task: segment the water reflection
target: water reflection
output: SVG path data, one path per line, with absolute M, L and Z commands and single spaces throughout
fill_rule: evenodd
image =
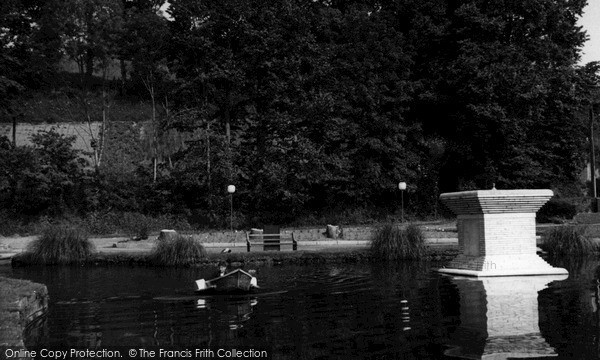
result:
M 454 358 L 502 358 L 510 355 L 531 356 L 533 352 L 543 357 L 557 355 L 564 358 L 583 359 L 600 358 L 600 334 L 596 270 L 598 260 L 554 265 L 569 268 L 570 278 L 547 285 L 547 277 L 540 284 L 529 278 L 530 283 L 512 278 L 470 279 L 442 276 L 431 269 L 439 266 L 414 263 L 390 264 L 314 264 L 306 266 L 267 266 L 256 269 L 261 285 L 270 292 L 246 297 L 221 297 L 199 296 L 193 293 L 193 281 L 204 276 L 203 269 L 156 269 L 126 266 L 106 268 L 55 267 L 5 269 L 5 275 L 47 284 L 51 296 L 46 323 L 30 335 L 30 341 L 42 346 L 135 346 L 238 347 L 271 348 L 276 359 L 357 358 L 445 359 Z
M 484 359 L 488 358 L 499 359 L 556 356 L 555 349 L 549 345 L 541 334 L 539 324 L 538 293 L 547 287 L 550 282 L 565 280 L 568 276 L 525 276 L 517 277 L 468 278 L 454 277 L 451 280 L 458 290 L 460 301 L 460 326 L 450 335 L 450 344 L 454 346 L 444 353 L 448 356 L 470 359 Z
M 597 285 L 598 275 L 597 271 L 598 261 L 592 259 L 562 260 L 556 262 L 571 271 L 568 280 L 556 283 L 539 293 L 540 325 L 541 333 L 563 358 L 576 359 L 600 359 L 600 320 L 597 308 L 598 290 Z
M 234 298 L 214 296 L 212 297 L 200 298 L 196 300 L 196 307 L 200 310 L 209 310 L 217 313 L 228 321 L 229 325 L 229 329 L 234 330 L 239 329 L 243 327 L 243 323 L 249 320 L 254 306 L 258 305 L 258 299 L 253 297 L 249 298 Z

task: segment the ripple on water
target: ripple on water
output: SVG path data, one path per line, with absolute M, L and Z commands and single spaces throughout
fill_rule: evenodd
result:
M 202 269 L 165 270 L 132 267 L 13 269 L 9 276 L 27 279 L 47 284 L 50 295 L 50 310 L 37 344 L 69 346 L 138 346 L 171 345 L 200 347 L 213 346 L 239 347 L 247 346 L 272 348 L 282 358 L 327 358 L 331 357 L 364 358 L 443 358 L 444 351 L 458 343 L 477 351 L 487 340 L 478 332 L 464 330 L 468 316 L 472 324 L 484 324 L 487 302 L 480 302 L 481 292 L 460 289 L 447 277 L 440 276 L 425 264 L 381 264 L 341 265 L 319 264 L 309 266 L 260 267 L 256 269 L 262 293 L 240 298 L 200 296 L 193 293 L 194 280 L 203 277 L 206 271 Z M 579 266 L 568 280 L 550 286 L 538 294 L 540 335 L 560 355 L 588 358 L 597 342 L 595 335 L 600 327 L 598 311 L 593 309 L 590 299 L 593 294 L 595 264 Z M 495 344 L 504 344 L 501 338 Z

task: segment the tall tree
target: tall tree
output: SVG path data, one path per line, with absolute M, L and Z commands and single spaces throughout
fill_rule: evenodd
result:
M 493 183 L 505 188 L 524 187 L 552 187 L 566 180 L 573 181 L 581 166 L 582 152 L 582 124 L 574 119 L 582 100 L 574 88 L 579 79 L 575 69 L 579 51 L 585 39 L 584 32 L 575 24 L 586 1 L 541 2 L 536 0 L 491 2 L 472 0 L 472 1 L 449 3 L 447 10 L 447 29 L 441 38 L 445 46 L 443 52 L 431 52 L 428 68 L 436 84 L 437 99 L 434 107 L 437 115 L 425 120 L 426 129 L 449 140 L 441 182 L 445 190 L 473 188 L 491 188 Z
M 129 59 L 132 65 L 132 74 L 134 78 L 142 83 L 150 98 L 152 107 L 151 127 L 150 131 L 153 167 L 153 181 L 156 182 L 159 157 L 159 144 L 169 139 L 166 131 L 162 131 L 165 126 L 160 124 L 158 114 L 158 104 L 162 101 L 168 110 L 168 96 L 165 90 L 169 75 L 169 70 L 166 59 L 169 41 L 169 32 L 166 18 L 157 12 L 157 4 L 146 3 L 140 2 L 139 7 L 132 7 L 127 10 L 125 23 L 121 40 L 121 50 L 122 58 Z
M 376 6 L 357 4 L 339 9 L 319 3 L 256 1 L 252 3 L 229 1 L 216 3 L 173 2 L 174 34 L 179 42 L 175 44 L 180 77 L 189 96 L 200 103 L 205 116 L 219 118 L 225 126 L 224 136 L 229 140 L 231 127 L 242 131 L 241 144 L 238 160 L 233 162 L 250 190 L 248 204 L 262 210 L 273 208 L 273 204 L 299 212 L 307 206 L 341 206 L 357 202 L 380 204 L 392 192 L 399 178 L 413 178 L 416 167 L 416 152 L 408 144 L 420 142 L 420 128 L 404 121 L 402 114 L 410 96 L 409 72 L 410 56 L 402 47 L 403 41 L 400 33 L 389 27 L 393 20 L 388 14 L 378 14 Z
M 24 1 L 8 0 L 0 3 L 0 22 L 3 26 L 0 30 L 0 51 L 2 58 L 0 62 L 0 78 L 4 87 L 14 88 L 14 83 L 7 82 L 8 78 L 25 86 L 34 88 L 49 82 L 56 73 L 61 56 L 60 22 L 61 14 L 57 8 L 59 0 L 32 0 Z
M 79 196 L 79 187 L 83 184 L 84 170 L 84 161 L 78 157 L 78 151 L 71 148 L 76 137 L 66 137 L 52 129 L 48 131 L 41 131 L 31 136 L 31 140 L 34 146 L 14 146 L 4 137 L 0 137 L 1 168 L 0 175 L 0 197 L 6 202 L 6 206 L 19 215 L 39 215 L 44 213 L 50 215 L 61 215 L 66 212 L 74 212 L 84 207 L 85 203 Z
M 117 41 L 122 24 L 122 4 L 120 0 L 65 0 L 62 8 L 65 16 L 63 35 L 63 42 L 66 54 L 77 63 L 81 74 L 85 76 L 86 80 L 90 79 L 96 67 L 100 69 L 106 70 L 113 57 L 117 57 Z

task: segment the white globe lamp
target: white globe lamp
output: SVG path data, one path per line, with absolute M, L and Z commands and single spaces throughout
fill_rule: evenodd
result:
M 406 182 L 399 182 L 398 187 L 401 192 L 401 222 L 404 222 L 404 209 L 403 198 L 403 194 L 407 187 L 407 186 Z
M 229 193 L 230 197 L 230 229 L 233 233 L 233 203 L 232 196 L 236 189 L 235 185 L 228 185 L 227 188 L 227 192 Z

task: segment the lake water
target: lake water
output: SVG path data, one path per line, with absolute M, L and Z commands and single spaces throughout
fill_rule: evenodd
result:
M 198 296 L 193 293 L 193 280 L 207 276 L 210 269 L 164 269 L 122 266 L 106 267 L 30 267 L 22 268 L 0 267 L 0 276 L 32 280 L 47 285 L 50 298 L 48 315 L 28 332 L 26 343 L 30 348 L 93 348 L 116 347 L 142 349 L 172 348 L 183 349 L 249 349 L 266 350 L 272 359 L 424 359 L 479 358 L 486 356 L 494 358 L 515 358 L 556 356 L 575 359 L 596 359 L 600 351 L 600 323 L 595 282 L 598 261 L 581 261 L 568 264 L 554 264 L 569 268 L 570 274 L 568 280 L 552 282 L 545 287 L 546 279 L 531 283 L 533 277 L 494 279 L 484 281 L 443 276 L 432 270 L 441 264 L 320 264 L 305 266 L 268 266 L 256 268 L 261 292 L 248 296 Z

